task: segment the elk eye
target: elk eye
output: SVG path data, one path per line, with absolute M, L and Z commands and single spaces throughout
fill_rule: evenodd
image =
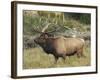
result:
M 43 38 L 39 39 L 43 42 L 45 42 L 45 39 Z

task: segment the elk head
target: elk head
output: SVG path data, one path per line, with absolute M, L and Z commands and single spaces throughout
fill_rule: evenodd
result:
M 35 40 L 34 38 L 35 43 L 39 44 L 40 45 L 44 45 L 47 39 L 54 36 L 52 35 L 54 34 L 50 34 L 52 33 L 56 31 L 57 31 L 57 29 L 52 31 L 46 32 L 46 30 L 51 23 L 49 23 L 41 30 L 43 31 L 39 31 L 35 29 L 34 30 L 35 32 L 40 33 L 40 37 L 39 35 Z
M 38 45 L 43 45 L 46 41 L 46 39 L 50 36 L 48 34 L 44 33 L 43 32 L 40 36 L 34 39 L 35 43 L 40 44 Z

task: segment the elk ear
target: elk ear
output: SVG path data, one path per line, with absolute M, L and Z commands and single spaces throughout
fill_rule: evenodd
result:
M 45 38 L 45 39 L 49 37 L 48 34 L 45 33 L 40 35 L 41 38 Z

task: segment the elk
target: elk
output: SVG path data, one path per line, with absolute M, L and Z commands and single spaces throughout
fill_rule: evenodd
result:
M 65 60 L 66 55 L 67 56 L 70 56 L 75 54 L 79 57 L 84 56 L 83 52 L 84 44 L 85 43 L 83 39 L 79 38 L 66 38 L 62 36 L 56 37 L 54 37 L 50 36 L 50 33 L 54 31 L 49 32 L 45 32 L 45 31 L 48 27 L 48 24 L 47 26 L 43 28 L 42 32 L 40 32 L 34 29 L 35 31 L 40 33 L 40 36 L 36 38 L 35 37 L 35 41 L 34 39 L 35 43 L 42 47 L 42 49 L 48 54 L 52 54 L 55 58 L 56 63 L 59 58 L 60 57 L 61 57 Z

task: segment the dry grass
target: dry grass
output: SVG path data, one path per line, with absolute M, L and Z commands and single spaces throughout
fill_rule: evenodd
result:
M 91 61 L 90 56 L 90 48 L 86 48 L 84 49 L 84 53 L 86 57 L 85 58 L 83 57 L 79 58 L 75 55 L 68 57 L 66 57 L 65 63 L 64 60 L 61 58 L 59 58 L 58 62 L 57 60 L 57 64 L 54 64 L 54 62 L 55 60 L 53 55 L 49 54 L 50 55 L 46 54 L 40 47 L 38 48 L 26 49 L 24 50 L 23 61 L 23 68 L 26 69 L 41 68 L 46 68 L 61 67 L 68 67 L 83 66 L 89 66 L 91 62 L 89 61 Z

